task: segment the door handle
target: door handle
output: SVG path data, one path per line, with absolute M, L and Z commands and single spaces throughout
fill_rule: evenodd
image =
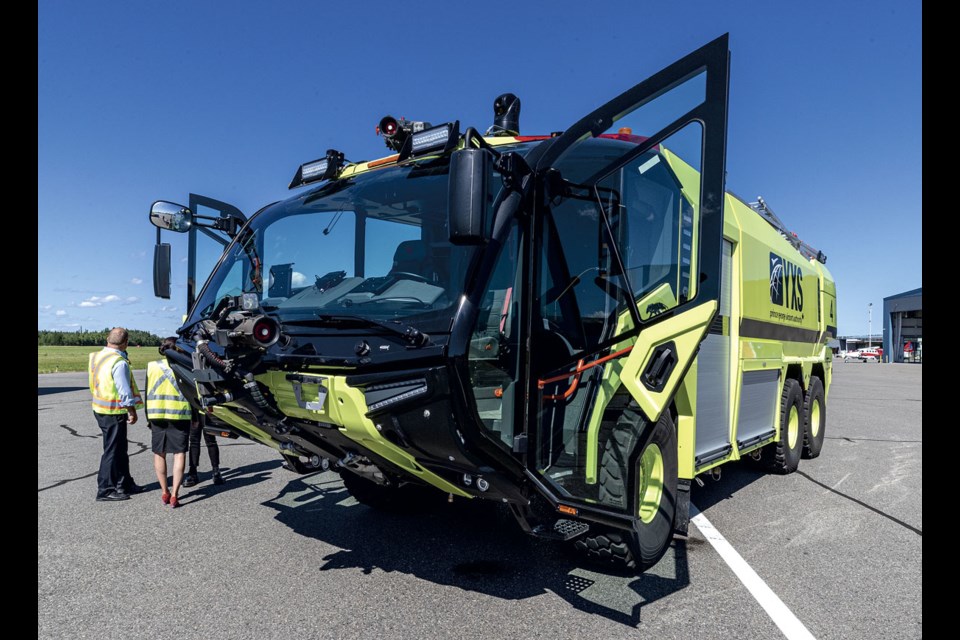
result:
M 646 369 L 641 376 L 641 380 L 645 387 L 652 391 L 657 392 L 661 391 L 664 387 L 666 382 L 677 363 L 676 350 L 675 344 L 672 341 L 659 346 L 655 349 Z

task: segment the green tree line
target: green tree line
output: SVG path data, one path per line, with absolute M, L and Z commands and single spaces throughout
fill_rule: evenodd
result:
M 88 330 L 71 332 L 44 330 L 38 330 L 38 346 L 46 345 L 63 346 L 102 346 L 106 344 L 106 338 L 110 330 L 108 327 L 101 330 Z M 129 329 L 129 345 L 134 346 L 159 346 L 163 338 L 146 331 Z

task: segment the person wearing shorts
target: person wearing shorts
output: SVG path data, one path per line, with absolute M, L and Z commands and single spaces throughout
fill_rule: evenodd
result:
M 179 507 L 179 491 L 183 481 L 191 420 L 193 412 L 188 402 L 179 389 L 175 378 L 165 358 L 148 363 L 146 386 L 146 413 L 152 433 L 152 450 L 154 454 L 154 468 L 162 491 L 161 498 L 162 502 L 174 508 Z M 176 337 L 165 338 L 159 349 L 162 356 L 170 349 L 176 349 Z M 167 466 L 166 457 L 169 453 L 173 455 L 173 485 L 168 489 Z

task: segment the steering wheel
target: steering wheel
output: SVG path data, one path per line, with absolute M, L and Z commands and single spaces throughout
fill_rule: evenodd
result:
M 394 271 L 388 274 L 388 275 L 397 279 L 408 279 L 424 283 L 428 283 L 429 281 L 427 278 L 419 274 L 414 273 L 410 272 Z

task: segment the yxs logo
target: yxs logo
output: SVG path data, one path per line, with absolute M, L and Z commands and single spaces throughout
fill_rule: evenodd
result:
M 770 268 L 769 285 L 771 302 L 775 305 L 783 306 L 792 310 L 803 311 L 803 295 L 802 282 L 803 274 L 799 266 L 785 260 L 781 257 L 771 252 L 770 257 Z

